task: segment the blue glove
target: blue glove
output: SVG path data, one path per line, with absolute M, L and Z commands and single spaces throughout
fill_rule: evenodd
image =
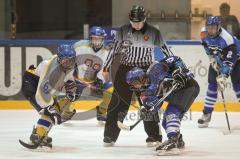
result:
M 223 63 L 221 68 L 220 69 L 221 74 L 225 75 L 227 78 L 230 74 L 232 69 L 232 67 L 224 63 Z
M 105 82 L 104 82 L 103 86 L 103 90 L 107 90 L 108 88 L 112 87 L 113 84 L 111 83 L 113 82 L 107 81 Z
M 148 111 L 153 112 L 157 112 L 160 108 L 162 106 L 163 102 L 159 103 L 157 102 L 159 102 L 159 98 L 155 96 L 150 96 L 145 99 L 143 101 L 144 106 Z
M 219 55 L 222 51 L 222 49 L 217 46 L 209 45 L 211 46 L 207 46 L 206 49 L 206 53 L 209 55 Z

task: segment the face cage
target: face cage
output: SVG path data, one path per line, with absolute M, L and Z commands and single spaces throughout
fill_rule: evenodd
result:
M 90 44 L 94 49 L 98 49 L 102 48 L 102 47 L 104 43 L 104 36 L 90 36 Z M 97 39 L 94 39 L 95 38 Z
M 130 89 L 133 90 L 140 90 L 145 86 L 148 84 L 148 80 L 147 76 L 143 75 L 145 76 L 142 76 L 138 78 L 130 83 Z M 142 86 L 139 88 L 134 87 L 139 84 L 140 85 Z
M 74 68 L 75 62 L 75 57 L 71 57 L 73 58 L 58 58 L 58 61 L 61 66 L 64 70 L 68 70 Z
M 216 34 L 214 35 L 209 35 L 208 30 L 208 26 L 214 26 L 212 25 L 206 25 L 206 28 L 207 34 L 210 38 L 214 38 L 218 36 L 220 34 L 220 30 L 221 26 L 220 25 L 216 25 L 217 27 Z
M 133 23 L 138 23 L 142 22 L 145 23 L 146 21 L 146 17 L 143 21 L 135 22 L 130 20 L 130 24 L 133 25 L 135 24 Z

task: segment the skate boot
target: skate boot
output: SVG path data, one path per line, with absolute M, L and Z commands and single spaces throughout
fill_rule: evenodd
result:
M 203 114 L 201 118 L 199 119 L 198 120 L 198 127 L 200 128 L 204 128 L 208 127 L 210 120 L 211 122 L 211 117 L 212 113 L 207 113 L 203 112 Z
M 37 135 L 36 128 L 34 128 L 30 137 L 30 142 L 31 140 L 32 144 L 36 144 L 41 140 L 42 136 L 41 137 L 38 133 Z M 52 148 L 52 138 L 47 136 L 45 136 L 40 145 L 40 147 L 44 146 L 47 147 Z
M 157 155 L 161 156 L 168 155 L 178 155 L 180 154 L 180 150 L 179 146 L 181 145 L 178 145 L 179 137 L 181 135 L 176 135 L 178 136 L 171 137 L 160 145 L 160 146 L 156 148 L 157 154 Z
M 115 142 L 114 140 L 113 140 L 109 137 L 104 137 L 103 141 L 104 143 L 104 147 L 109 147 L 114 146 Z
M 158 136 L 160 137 L 149 137 L 146 139 L 147 147 L 154 147 L 159 146 L 162 142 L 162 135 Z
M 96 108 L 96 115 L 99 127 L 100 126 L 104 126 L 106 121 L 106 115 L 102 114 L 100 110 L 100 108 L 98 105 Z
M 184 149 L 185 147 L 185 142 L 183 140 L 182 134 L 180 134 L 178 140 L 177 147 L 180 149 Z

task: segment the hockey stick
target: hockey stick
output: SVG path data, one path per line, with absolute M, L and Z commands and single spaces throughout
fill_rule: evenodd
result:
M 120 121 L 117 121 L 117 123 L 118 127 L 122 130 L 130 131 L 140 123 L 143 119 L 144 118 L 140 118 L 137 122 L 130 126 L 128 126 L 124 124 Z M 169 95 L 170 94 L 177 88 L 177 84 L 175 84 L 162 98 L 157 101 L 158 102 L 149 109 L 151 109 L 155 107 L 165 100 Z
M 231 132 L 231 130 L 228 116 L 227 111 L 225 99 L 223 92 L 224 91 L 220 91 L 221 93 L 222 98 L 224 107 L 224 110 L 226 118 L 228 128 L 229 132 L 230 134 Z
M 47 132 L 41 137 L 37 143 L 33 144 L 29 144 L 25 142 L 23 142 L 23 141 L 19 139 L 19 143 L 23 146 L 29 149 L 35 149 L 39 147 L 43 141 L 46 136 L 47 136 L 50 131 L 52 127 L 52 125 Z M 61 110 L 59 114 L 63 114 L 61 113 L 66 109 L 68 105 L 71 101 L 69 100 L 68 99 L 64 106 Z M 52 148 L 51 146 L 50 148 Z

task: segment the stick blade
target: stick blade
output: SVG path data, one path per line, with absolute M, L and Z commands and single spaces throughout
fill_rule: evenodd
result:
M 38 148 L 39 145 L 38 144 L 32 145 L 33 144 L 28 144 L 19 139 L 19 143 L 26 148 L 30 149 L 34 149 Z
M 117 122 L 118 127 L 122 130 L 129 131 L 130 131 L 130 126 L 124 125 L 122 122 L 118 121 Z

